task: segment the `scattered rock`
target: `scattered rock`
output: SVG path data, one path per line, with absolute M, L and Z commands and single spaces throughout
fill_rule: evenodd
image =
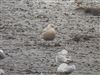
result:
M 0 59 L 4 59 L 6 56 L 3 50 L 0 50 Z

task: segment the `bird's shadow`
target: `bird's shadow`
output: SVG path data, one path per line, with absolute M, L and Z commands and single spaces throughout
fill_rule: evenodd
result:
M 37 45 L 44 47 L 60 47 L 61 46 L 60 43 L 48 44 L 44 43 L 40 43 Z

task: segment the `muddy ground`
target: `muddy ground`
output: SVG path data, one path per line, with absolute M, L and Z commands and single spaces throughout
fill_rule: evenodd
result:
M 0 68 L 4 69 L 6 73 L 6 75 L 39 75 L 40 72 L 47 72 L 43 74 L 45 75 L 49 75 L 49 73 L 56 72 L 58 65 L 55 61 L 55 54 L 63 49 L 67 49 L 72 58 L 73 59 L 77 69 L 70 75 L 100 75 L 100 16 L 95 16 L 92 14 L 87 14 L 82 11 L 76 10 L 76 5 L 73 1 L 67 0 L 17 0 L 0 0 L 0 48 L 3 49 L 6 54 L 6 58 L 2 60 L 0 60 Z M 42 29 L 46 26 L 52 23 L 56 25 L 58 33 L 54 41 L 51 42 L 43 41 L 40 36 Z M 49 44 L 51 45 L 49 47 L 48 43 Z

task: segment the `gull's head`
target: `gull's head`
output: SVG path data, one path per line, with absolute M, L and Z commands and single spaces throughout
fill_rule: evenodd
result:
M 51 28 L 55 28 L 57 27 L 53 24 L 48 24 L 48 26 L 46 27 Z
M 64 49 L 62 51 L 58 52 L 58 54 L 63 55 L 68 55 L 68 51 Z
M 64 49 L 60 52 L 63 54 L 68 54 L 68 51 Z

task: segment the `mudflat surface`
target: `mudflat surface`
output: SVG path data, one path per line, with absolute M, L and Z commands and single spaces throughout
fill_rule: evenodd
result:
M 71 58 L 75 61 L 74 65 L 75 64 L 77 69 L 70 75 L 100 75 L 100 16 L 95 16 L 91 14 L 87 14 L 82 11 L 78 10 L 75 10 L 76 6 L 74 2 L 69 0 L 0 0 L 0 48 L 3 49 L 6 54 L 6 58 L 2 60 L 0 60 L 0 68 L 4 69 L 6 73 L 6 75 L 39 75 L 38 71 L 39 72 L 56 72 L 58 65 L 55 61 L 55 57 L 56 53 L 64 49 L 68 50 L 69 54 L 73 57 Z M 55 24 L 56 27 L 58 32 L 56 37 L 55 40 L 51 42 L 43 41 L 40 36 L 42 29 L 51 23 Z M 43 75 L 48 75 L 50 74 L 46 73 Z M 52 44 L 50 45 L 47 44 Z

